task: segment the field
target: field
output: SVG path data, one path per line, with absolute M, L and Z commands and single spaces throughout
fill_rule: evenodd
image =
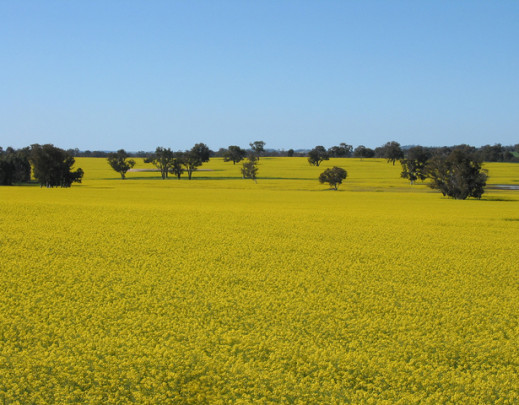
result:
M 77 165 L 86 171 L 84 182 L 69 189 L 42 189 L 38 186 L 1 187 L 0 197 L 0 403 L 137 403 L 141 404 L 314 403 L 519 403 L 519 191 L 488 190 L 481 200 L 452 201 L 420 184 L 412 186 L 398 176 L 401 168 L 376 159 L 333 159 L 313 168 L 302 158 L 261 158 L 258 183 L 240 178 L 239 167 L 213 158 L 191 180 L 161 179 L 157 172 L 132 172 L 124 182 L 102 159 L 77 158 Z M 519 164 L 486 164 L 492 184 L 519 184 Z M 334 164 L 345 168 L 350 176 L 336 193 L 317 182 L 318 174 Z M 137 168 L 150 167 L 139 161 Z

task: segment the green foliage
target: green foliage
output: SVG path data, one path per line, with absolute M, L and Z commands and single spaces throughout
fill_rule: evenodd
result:
M 469 197 L 480 198 L 484 192 L 484 188 L 488 177 L 486 170 L 482 169 L 481 161 L 476 158 L 474 154 L 462 149 L 456 149 L 446 156 L 436 156 L 429 160 L 427 164 L 427 177 L 431 179 L 430 188 L 439 190 L 445 196 L 463 200 Z
M 370 158 L 374 157 L 375 153 L 371 148 L 368 148 L 363 145 L 360 145 L 354 150 L 353 155 L 354 157 L 363 159 L 364 158 Z
M 0 146 L 0 185 L 11 185 L 14 183 L 30 182 L 31 167 L 28 156 L 29 156 L 29 149 L 27 148 L 15 150 L 9 146 L 5 151 Z
M 182 163 L 186 169 L 188 175 L 188 179 L 191 180 L 193 172 L 200 166 L 205 162 L 208 162 L 210 157 L 211 152 L 209 148 L 203 143 L 199 143 L 194 145 L 192 149 L 183 153 L 182 158 Z
M 83 170 L 79 167 L 74 173 L 71 169 L 75 162 L 75 159 L 62 149 L 55 147 L 51 144 L 41 145 L 35 144 L 31 145 L 30 156 L 30 160 L 33 166 L 34 176 L 42 187 L 70 187 L 73 182 L 81 183 L 82 178 L 84 174 Z
M 258 161 L 260 157 L 260 156 L 265 152 L 264 147 L 266 143 L 263 141 L 255 141 L 249 144 L 251 148 L 252 153 L 255 157 Z
M 319 183 L 329 183 L 331 187 L 337 191 L 338 185 L 342 184 L 342 181 L 346 179 L 347 175 L 347 171 L 346 170 L 336 166 L 332 167 L 334 168 L 329 168 L 319 175 Z
M 387 160 L 388 164 L 391 161 L 394 166 L 396 161 L 404 158 L 404 154 L 401 148 L 399 143 L 394 141 L 390 141 L 392 142 L 388 142 L 382 147 L 382 151 L 383 157 Z
M 327 150 L 330 157 L 340 158 L 351 157 L 353 152 L 353 148 L 352 146 L 345 143 L 340 143 L 340 145 L 338 146 L 333 146 Z
M 258 165 L 258 160 L 254 155 L 250 155 L 248 159 L 244 162 L 242 167 L 241 169 L 242 177 L 245 178 L 249 178 L 255 181 L 256 183 L 257 172 L 258 174 L 258 170 L 257 163 Z
M 184 172 L 183 164 L 184 154 L 183 152 L 174 152 L 173 155 L 173 159 L 169 168 L 169 172 L 173 174 L 180 180 L 181 176 Z
M 415 146 L 417 147 L 410 148 L 407 155 L 407 158 L 400 160 L 402 167 L 401 177 L 404 178 L 409 179 L 412 185 L 419 178 L 422 182 L 427 178 L 426 169 L 426 163 L 430 157 L 430 153 L 424 148 L 420 146 Z
M 325 146 L 317 146 L 308 152 L 308 162 L 312 165 L 318 166 L 322 163 L 321 162 L 325 160 L 329 160 L 329 156 L 328 151 L 323 147 Z
M 108 163 L 114 170 L 120 174 L 122 179 L 124 180 L 126 175 L 127 171 L 134 167 L 135 163 L 134 159 L 128 159 L 129 155 L 127 153 L 123 148 L 114 153 L 109 153 L 107 159 Z
M 144 161 L 146 163 L 151 163 L 155 165 L 160 171 L 162 179 L 166 179 L 168 177 L 168 173 L 173 162 L 174 158 L 174 154 L 170 148 L 157 147 L 155 152 L 147 156 Z
M 225 151 L 223 155 L 225 163 L 226 162 L 232 161 L 234 165 L 235 164 L 239 162 L 245 158 L 247 154 L 247 152 L 239 147 L 239 146 L 234 145 L 230 145 Z

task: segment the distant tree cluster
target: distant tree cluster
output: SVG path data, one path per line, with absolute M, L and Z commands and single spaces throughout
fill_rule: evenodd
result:
M 482 168 L 482 157 L 475 148 L 465 145 L 455 147 L 430 150 L 419 146 L 408 149 L 407 158 L 401 160 L 402 169 L 401 177 L 409 179 L 412 185 L 417 180 L 430 179 L 429 187 L 440 191 L 443 195 L 456 199 L 465 199 L 469 197 L 480 198 L 483 194 L 487 179 L 487 171 Z
M 2 147 L 0 147 L 0 185 L 12 185 L 16 183 L 24 183 L 30 181 L 31 171 L 31 165 L 29 160 L 30 150 L 31 149 L 27 148 L 16 150 L 10 147 L 9 147 L 4 151 Z
M 73 182 L 81 183 L 84 173 L 82 169 L 72 170 L 75 161 L 74 157 L 105 157 L 109 165 L 125 179 L 126 173 L 135 166 L 135 161 L 130 157 L 143 156 L 145 162 L 155 164 L 164 180 L 171 174 L 180 179 L 185 172 L 190 180 L 194 172 L 212 156 L 222 157 L 225 162 L 243 163 L 240 169 L 243 178 L 257 179 L 258 163 L 261 156 L 306 156 L 311 165 L 318 166 L 331 158 L 383 158 L 394 165 L 399 160 L 402 166 L 401 177 L 410 180 L 411 184 L 429 179 L 429 186 L 440 191 L 443 195 L 457 199 L 481 198 L 487 179 L 487 173 L 482 167 L 483 162 L 519 162 L 519 144 L 511 146 L 487 145 L 477 148 L 467 145 L 461 145 L 450 147 L 424 147 L 420 146 L 402 147 L 394 140 L 374 149 L 360 145 L 355 148 L 345 142 L 327 149 L 321 145 L 307 151 L 290 149 L 286 151 L 266 150 L 264 141 L 254 141 L 249 144 L 250 149 L 243 149 L 236 145 L 220 149 L 215 154 L 203 143 L 197 143 L 189 150 L 173 152 L 170 148 L 157 147 L 154 153 L 142 151 L 131 153 L 121 149 L 116 152 L 94 151 L 81 151 L 77 148 L 64 150 L 49 144 L 43 145 L 35 144 L 28 147 L 16 150 L 10 147 L 4 149 L 0 146 L 0 185 L 9 185 L 31 181 L 31 170 L 34 178 L 43 187 L 70 187 Z M 348 174 L 344 169 L 335 166 L 322 172 L 318 179 L 322 183 L 327 183 L 336 190 Z
M 56 147 L 51 144 L 41 145 L 31 145 L 30 160 L 33 167 L 33 174 L 35 178 L 42 187 L 70 187 L 73 182 L 81 183 L 84 173 L 82 169 L 72 170 L 75 160 L 67 151 Z
M 81 183 L 84 173 L 82 169 L 72 170 L 75 160 L 69 152 L 49 144 L 41 145 L 35 144 L 28 147 L 17 150 L 9 147 L 4 151 L 0 146 L 0 185 L 12 185 L 16 183 L 28 183 L 31 179 L 31 166 L 35 180 L 43 187 L 70 187 L 72 183 L 76 182 Z
M 171 173 L 179 179 L 180 179 L 183 173 L 187 172 L 189 181 L 191 180 L 193 172 L 204 163 L 209 161 L 212 151 L 203 143 L 198 143 L 189 150 L 174 152 L 169 148 L 157 147 L 155 152 L 146 154 L 143 162 L 155 165 L 160 172 L 162 179 L 167 179 Z M 110 153 L 107 157 L 108 164 L 117 172 L 121 174 L 123 180 L 127 171 L 134 167 L 135 163 L 134 159 L 129 159 L 129 154 L 123 148 L 116 153 Z

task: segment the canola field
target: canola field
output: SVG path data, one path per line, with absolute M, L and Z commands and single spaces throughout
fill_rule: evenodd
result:
M 305 158 L 261 158 L 258 183 L 240 178 L 239 166 L 214 158 L 193 175 L 193 180 L 162 179 L 156 172 L 130 172 L 124 182 L 103 159 L 78 158 L 76 164 L 85 170 L 84 182 L 69 189 L 42 189 L 38 186 L 1 187 L 0 197 L 0 404 L 86 403 L 91 404 L 207 404 L 486 403 L 519 403 L 519 191 L 488 190 L 481 200 L 452 201 L 420 184 L 412 186 L 398 176 L 401 168 L 376 159 L 333 159 L 318 167 L 309 166 Z M 492 184 L 519 184 L 519 164 L 486 164 Z M 317 182 L 318 174 L 334 164 L 345 168 L 350 176 L 336 193 Z M 140 160 L 136 168 L 151 168 Z

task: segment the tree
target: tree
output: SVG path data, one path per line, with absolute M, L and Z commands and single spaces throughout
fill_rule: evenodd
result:
M 339 146 L 333 146 L 327 150 L 330 157 L 339 158 L 351 157 L 353 151 L 353 147 L 350 145 L 341 142 Z
M 39 183 L 41 187 L 70 187 L 73 182 L 81 183 L 82 178 L 84 174 L 83 170 L 79 168 L 75 171 L 70 171 L 75 162 L 74 158 L 65 151 L 50 144 L 43 145 L 33 144 L 30 150 L 30 160 L 33 166 L 33 170 L 34 176 Z
M 347 172 L 346 170 L 336 166 L 332 167 L 334 168 L 329 168 L 319 175 L 319 183 L 329 183 L 331 188 L 332 186 L 336 190 L 338 189 L 338 185 L 342 184 L 342 182 L 347 176 Z
M 245 158 L 247 154 L 247 152 L 239 147 L 240 146 L 233 145 L 229 146 L 227 150 L 223 153 L 224 161 L 227 162 L 232 161 L 234 165 L 235 164 L 239 162 Z
M 260 157 L 264 152 L 265 152 L 264 147 L 266 143 L 263 141 L 255 141 L 251 143 L 250 142 L 251 151 L 258 161 Z
M 11 185 L 14 183 L 30 182 L 31 168 L 29 157 L 29 149 L 27 148 L 16 150 L 10 147 L 9 147 L 4 151 L 0 146 L 0 185 Z
M 444 196 L 463 200 L 469 197 L 480 198 L 484 192 L 484 188 L 488 177 L 486 169 L 482 169 L 482 164 L 480 160 L 476 158 L 475 154 L 463 149 L 455 149 L 447 155 L 437 155 L 429 160 L 426 167 L 427 175 L 431 180 L 429 187 L 439 190 Z
M 324 147 L 325 146 L 317 146 L 308 152 L 308 162 L 312 165 L 318 166 L 322 163 L 321 162 L 325 160 L 329 160 L 329 155 L 327 151 Z
M 383 157 L 387 159 L 387 163 L 392 162 L 394 166 L 396 161 L 404 158 L 404 154 L 401 148 L 399 143 L 394 141 L 390 141 L 392 142 L 387 142 L 382 148 Z
M 353 155 L 354 157 L 363 159 L 364 158 L 371 158 L 375 156 L 375 152 L 371 149 L 364 146 L 365 145 L 360 145 L 354 150 Z
M 208 162 L 210 157 L 211 152 L 209 148 L 203 143 L 198 143 L 190 150 L 183 153 L 182 159 L 182 163 L 186 169 L 188 175 L 188 179 L 191 180 L 192 174 L 200 166 L 205 162 Z
M 181 176 L 184 172 L 183 165 L 184 153 L 179 151 L 180 152 L 174 152 L 174 157 L 172 161 L 169 169 L 170 173 L 175 174 L 173 175 L 177 176 L 178 180 L 180 180 Z
M 478 149 L 478 153 L 479 157 L 482 161 L 491 162 L 497 162 L 505 160 L 505 149 L 499 143 L 492 146 L 490 145 L 485 145 Z
M 242 176 L 245 180 L 245 178 L 249 178 L 257 182 L 256 178 L 257 176 L 258 169 L 257 164 L 258 164 L 258 160 L 255 155 L 251 154 L 248 158 L 243 164 L 241 170 Z
M 292 149 L 292 148 L 287 151 L 287 156 L 289 157 L 293 157 L 295 152 L 294 149 Z
M 132 159 L 128 159 L 129 155 L 127 153 L 124 149 L 121 149 L 116 152 L 108 154 L 107 160 L 109 164 L 116 172 L 120 173 L 122 179 L 125 180 L 126 172 L 135 166 L 135 161 Z
M 162 179 L 166 179 L 168 177 L 168 173 L 171 165 L 174 158 L 174 154 L 170 148 L 157 147 L 155 152 L 147 156 L 144 160 L 145 163 L 151 163 L 155 165 L 159 170 L 161 174 Z
M 426 164 L 430 156 L 430 152 L 426 149 L 420 146 L 416 146 L 409 149 L 407 153 L 407 158 L 400 160 L 402 167 L 401 177 L 404 178 L 409 179 L 412 185 L 418 179 L 423 181 L 427 178 L 426 169 Z

